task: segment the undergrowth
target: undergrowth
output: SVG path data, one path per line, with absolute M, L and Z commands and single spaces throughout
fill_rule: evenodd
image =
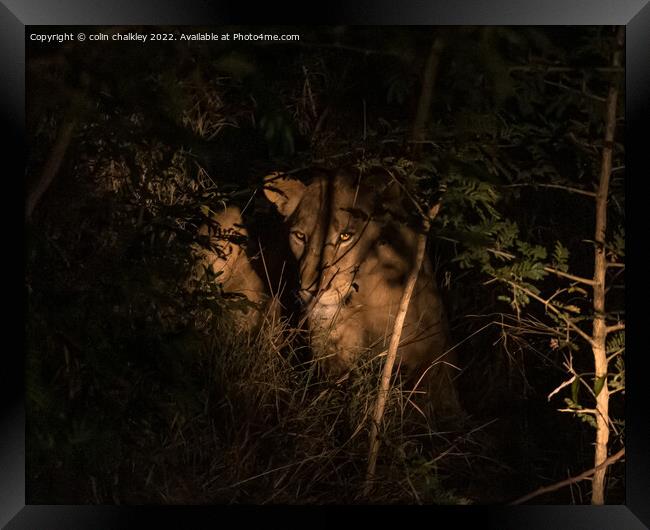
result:
M 382 359 L 370 359 L 342 381 L 324 379 L 300 349 L 300 331 L 270 312 L 259 330 L 241 333 L 225 313 L 212 320 L 212 326 L 179 339 L 184 345 L 157 349 L 152 344 L 142 359 L 135 356 L 123 366 L 111 351 L 113 366 L 100 362 L 100 349 L 73 354 L 63 345 L 64 361 L 54 373 L 41 364 L 31 367 L 30 421 L 32 485 L 30 502 L 153 503 L 180 504 L 251 503 L 309 504 L 314 503 L 432 503 L 453 504 L 469 502 L 444 486 L 455 434 L 436 432 L 416 407 L 417 392 L 393 388 L 382 430 L 382 448 L 375 483 L 368 497 L 362 494 L 367 456 L 367 435 Z M 42 479 L 47 476 L 51 482 L 47 488 Z M 152 373 L 152 362 L 160 373 Z M 64 481 L 74 487 L 62 488 Z

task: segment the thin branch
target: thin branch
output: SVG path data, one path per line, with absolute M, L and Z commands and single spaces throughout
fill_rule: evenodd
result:
M 593 475 L 595 472 L 605 468 L 619 460 L 625 455 L 625 446 L 622 449 L 602 462 L 601 464 L 574 477 L 569 478 L 555 484 L 543 487 L 516 500 L 510 503 L 510 505 L 517 505 L 522 504 L 530 500 L 543 494 L 551 492 L 586 479 Z
M 593 345 L 593 338 L 585 332 L 569 319 L 562 314 L 560 310 L 550 303 L 529 290 L 509 280 L 503 280 L 515 288 L 519 289 L 527 295 L 543 304 L 546 307 L 550 309 L 558 316 L 575 332 L 591 345 Z
M 487 251 L 497 256 L 499 256 L 508 259 L 515 259 L 516 257 L 515 255 L 504 251 L 492 248 L 486 248 Z M 460 242 L 456 240 L 452 240 L 456 243 Z
M 505 185 L 504 188 L 525 187 L 539 187 L 544 188 L 561 189 L 566 191 L 572 193 L 583 195 L 591 197 L 596 197 L 596 193 L 578 188 L 571 187 L 558 184 L 528 183 L 522 183 L 516 184 Z
M 560 412 L 567 412 L 579 414 L 581 413 L 584 414 L 593 414 L 594 416 L 598 415 L 598 411 L 596 409 L 588 408 L 564 408 L 562 409 L 556 409 Z
M 612 262 L 607 262 L 606 264 L 607 268 L 625 268 L 625 264 L 624 263 Z
M 266 471 L 239 481 L 235 483 L 222 487 L 215 491 L 221 491 L 234 488 L 243 484 L 257 479 L 262 477 L 285 469 L 304 464 L 305 462 L 316 460 L 320 458 L 324 458 L 324 455 L 320 454 L 301 459 L 301 461 L 295 462 L 272 469 Z
M 620 355 L 625 351 L 625 348 L 620 348 L 608 356 L 607 359 L 608 365 L 611 361 L 611 360 Z
M 420 141 L 425 139 L 425 134 L 430 118 L 435 86 L 438 72 L 438 68 L 441 56 L 445 43 L 441 35 L 436 35 L 433 41 L 423 73 L 422 84 L 413 126 L 411 134 L 411 140 L 416 141 Z M 417 153 L 420 149 L 422 144 L 416 144 L 413 149 Z
M 437 203 L 424 219 L 424 229 L 418 236 L 416 258 L 407 280 L 395 319 L 386 359 L 383 369 L 379 390 L 373 414 L 370 433 L 368 463 L 364 488 L 364 494 L 368 494 L 374 478 L 379 449 L 379 426 L 382 420 L 387 399 L 390 389 L 390 382 L 404 323 L 413 291 L 415 287 L 424 258 L 428 233 L 432 219 L 434 218 L 438 211 L 440 203 Z
M 615 73 L 624 72 L 623 67 L 564 67 L 545 65 L 541 64 L 537 65 L 513 66 L 509 68 L 509 72 L 526 72 L 537 71 L 553 73 L 568 72 L 593 71 L 608 73 Z
M 593 285 L 595 284 L 593 279 L 586 278 L 575 275 L 561 271 L 557 269 L 548 266 L 544 266 L 545 271 L 556 275 L 562 277 L 581 283 L 588 285 Z M 487 248 L 486 250 L 491 253 L 495 255 L 508 259 L 514 259 L 517 257 L 515 255 L 504 251 L 491 248 Z M 457 243 L 458 241 L 448 238 L 443 238 Z M 496 277 L 493 279 L 488 282 L 496 281 Z
M 569 380 L 565 381 L 562 383 L 556 388 L 547 396 L 547 400 L 550 401 L 553 395 L 557 394 L 561 389 L 571 384 L 576 380 L 577 376 L 575 373 Z
M 609 326 L 605 329 L 606 334 L 614 333 L 615 332 L 625 330 L 625 322 L 610 326 Z
M 558 276 L 573 280 L 577 282 L 583 283 L 589 285 L 594 285 L 594 280 L 585 278 L 570 274 L 553 268 L 546 266 L 544 270 Z
M 588 97 L 601 102 L 605 102 L 606 98 L 590 93 L 585 90 L 575 89 L 577 88 L 570 87 L 561 83 L 554 82 L 552 81 L 544 80 L 544 83 L 553 86 L 572 92 L 579 94 L 583 96 Z
M 565 137 L 570 141 L 577 147 L 587 154 L 594 157 L 598 155 L 598 152 L 594 145 L 590 143 L 584 142 L 578 139 L 573 132 L 569 132 Z

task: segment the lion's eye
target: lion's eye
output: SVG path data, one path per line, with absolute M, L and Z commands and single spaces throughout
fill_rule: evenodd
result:
M 339 239 L 344 242 L 350 240 L 353 234 L 349 232 L 344 232 L 340 234 Z
M 294 237 L 300 241 L 304 241 L 305 239 L 305 234 L 299 231 L 295 231 L 291 233 Z

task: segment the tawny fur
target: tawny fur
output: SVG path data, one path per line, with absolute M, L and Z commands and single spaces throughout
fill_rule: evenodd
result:
M 230 206 L 212 213 L 209 223 L 202 225 L 199 230 L 199 236 L 209 237 L 209 247 L 197 247 L 195 277 L 202 277 L 208 269 L 217 282 L 221 284 L 224 293 L 244 296 L 252 304 L 244 309 L 233 311 L 233 318 L 238 329 L 246 331 L 258 330 L 265 316 L 274 315 L 278 308 L 271 307 L 272 301 L 265 283 L 253 268 L 251 261 L 243 245 L 248 241 L 249 234 L 243 223 L 241 210 L 235 206 Z
M 377 354 L 386 350 L 406 280 L 414 262 L 417 242 L 417 227 L 407 225 L 403 197 L 393 188 L 379 192 L 357 174 L 341 171 L 316 173 L 307 184 L 285 177 L 267 179 L 265 191 L 267 197 L 284 217 L 289 228 L 290 246 L 299 264 L 300 286 L 315 355 L 321 359 L 331 373 L 338 374 L 349 369 L 365 354 Z M 455 408 L 456 398 L 446 363 L 454 363 L 453 353 L 448 352 L 450 345 L 447 321 L 430 260 L 426 256 L 409 307 L 398 351 L 398 360 L 408 377 L 415 379 L 427 371 L 436 387 L 439 401 L 449 401 Z

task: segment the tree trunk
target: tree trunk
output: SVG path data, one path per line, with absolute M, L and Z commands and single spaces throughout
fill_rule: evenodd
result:
M 55 142 L 49 153 L 44 165 L 43 169 L 35 185 L 28 195 L 25 207 L 25 219 L 29 221 L 38 202 L 49 187 L 57 174 L 65 157 L 68 148 L 77 122 L 76 118 L 66 118 L 58 132 Z
M 425 137 L 426 130 L 430 117 L 434 91 L 435 82 L 437 77 L 438 69 L 441 53 L 444 47 L 444 39 L 439 35 L 434 38 L 424 71 L 420 95 L 412 132 L 412 140 L 415 142 L 421 142 Z M 414 153 L 420 152 L 421 144 L 416 143 L 414 147 Z
M 605 135 L 602 152 L 600 177 L 596 197 L 595 255 L 594 270 L 593 302 L 594 312 L 592 343 L 595 367 L 595 389 L 601 388 L 596 397 L 596 417 L 597 427 L 594 466 L 596 470 L 593 477 L 591 504 L 604 505 L 606 466 L 599 467 L 607 458 L 609 435 L 609 390 L 607 381 L 608 365 L 606 349 L 607 327 L 605 316 L 606 271 L 606 248 L 607 206 L 610 176 L 612 167 L 612 156 L 616 122 L 616 112 L 618 96 L 618 82 L 611 82 L 606 104 Z M 620 26 L 617 31 L 616 44 L 612 64 L 615 68 L 620 66 L 623 46 L 624 28 Z

